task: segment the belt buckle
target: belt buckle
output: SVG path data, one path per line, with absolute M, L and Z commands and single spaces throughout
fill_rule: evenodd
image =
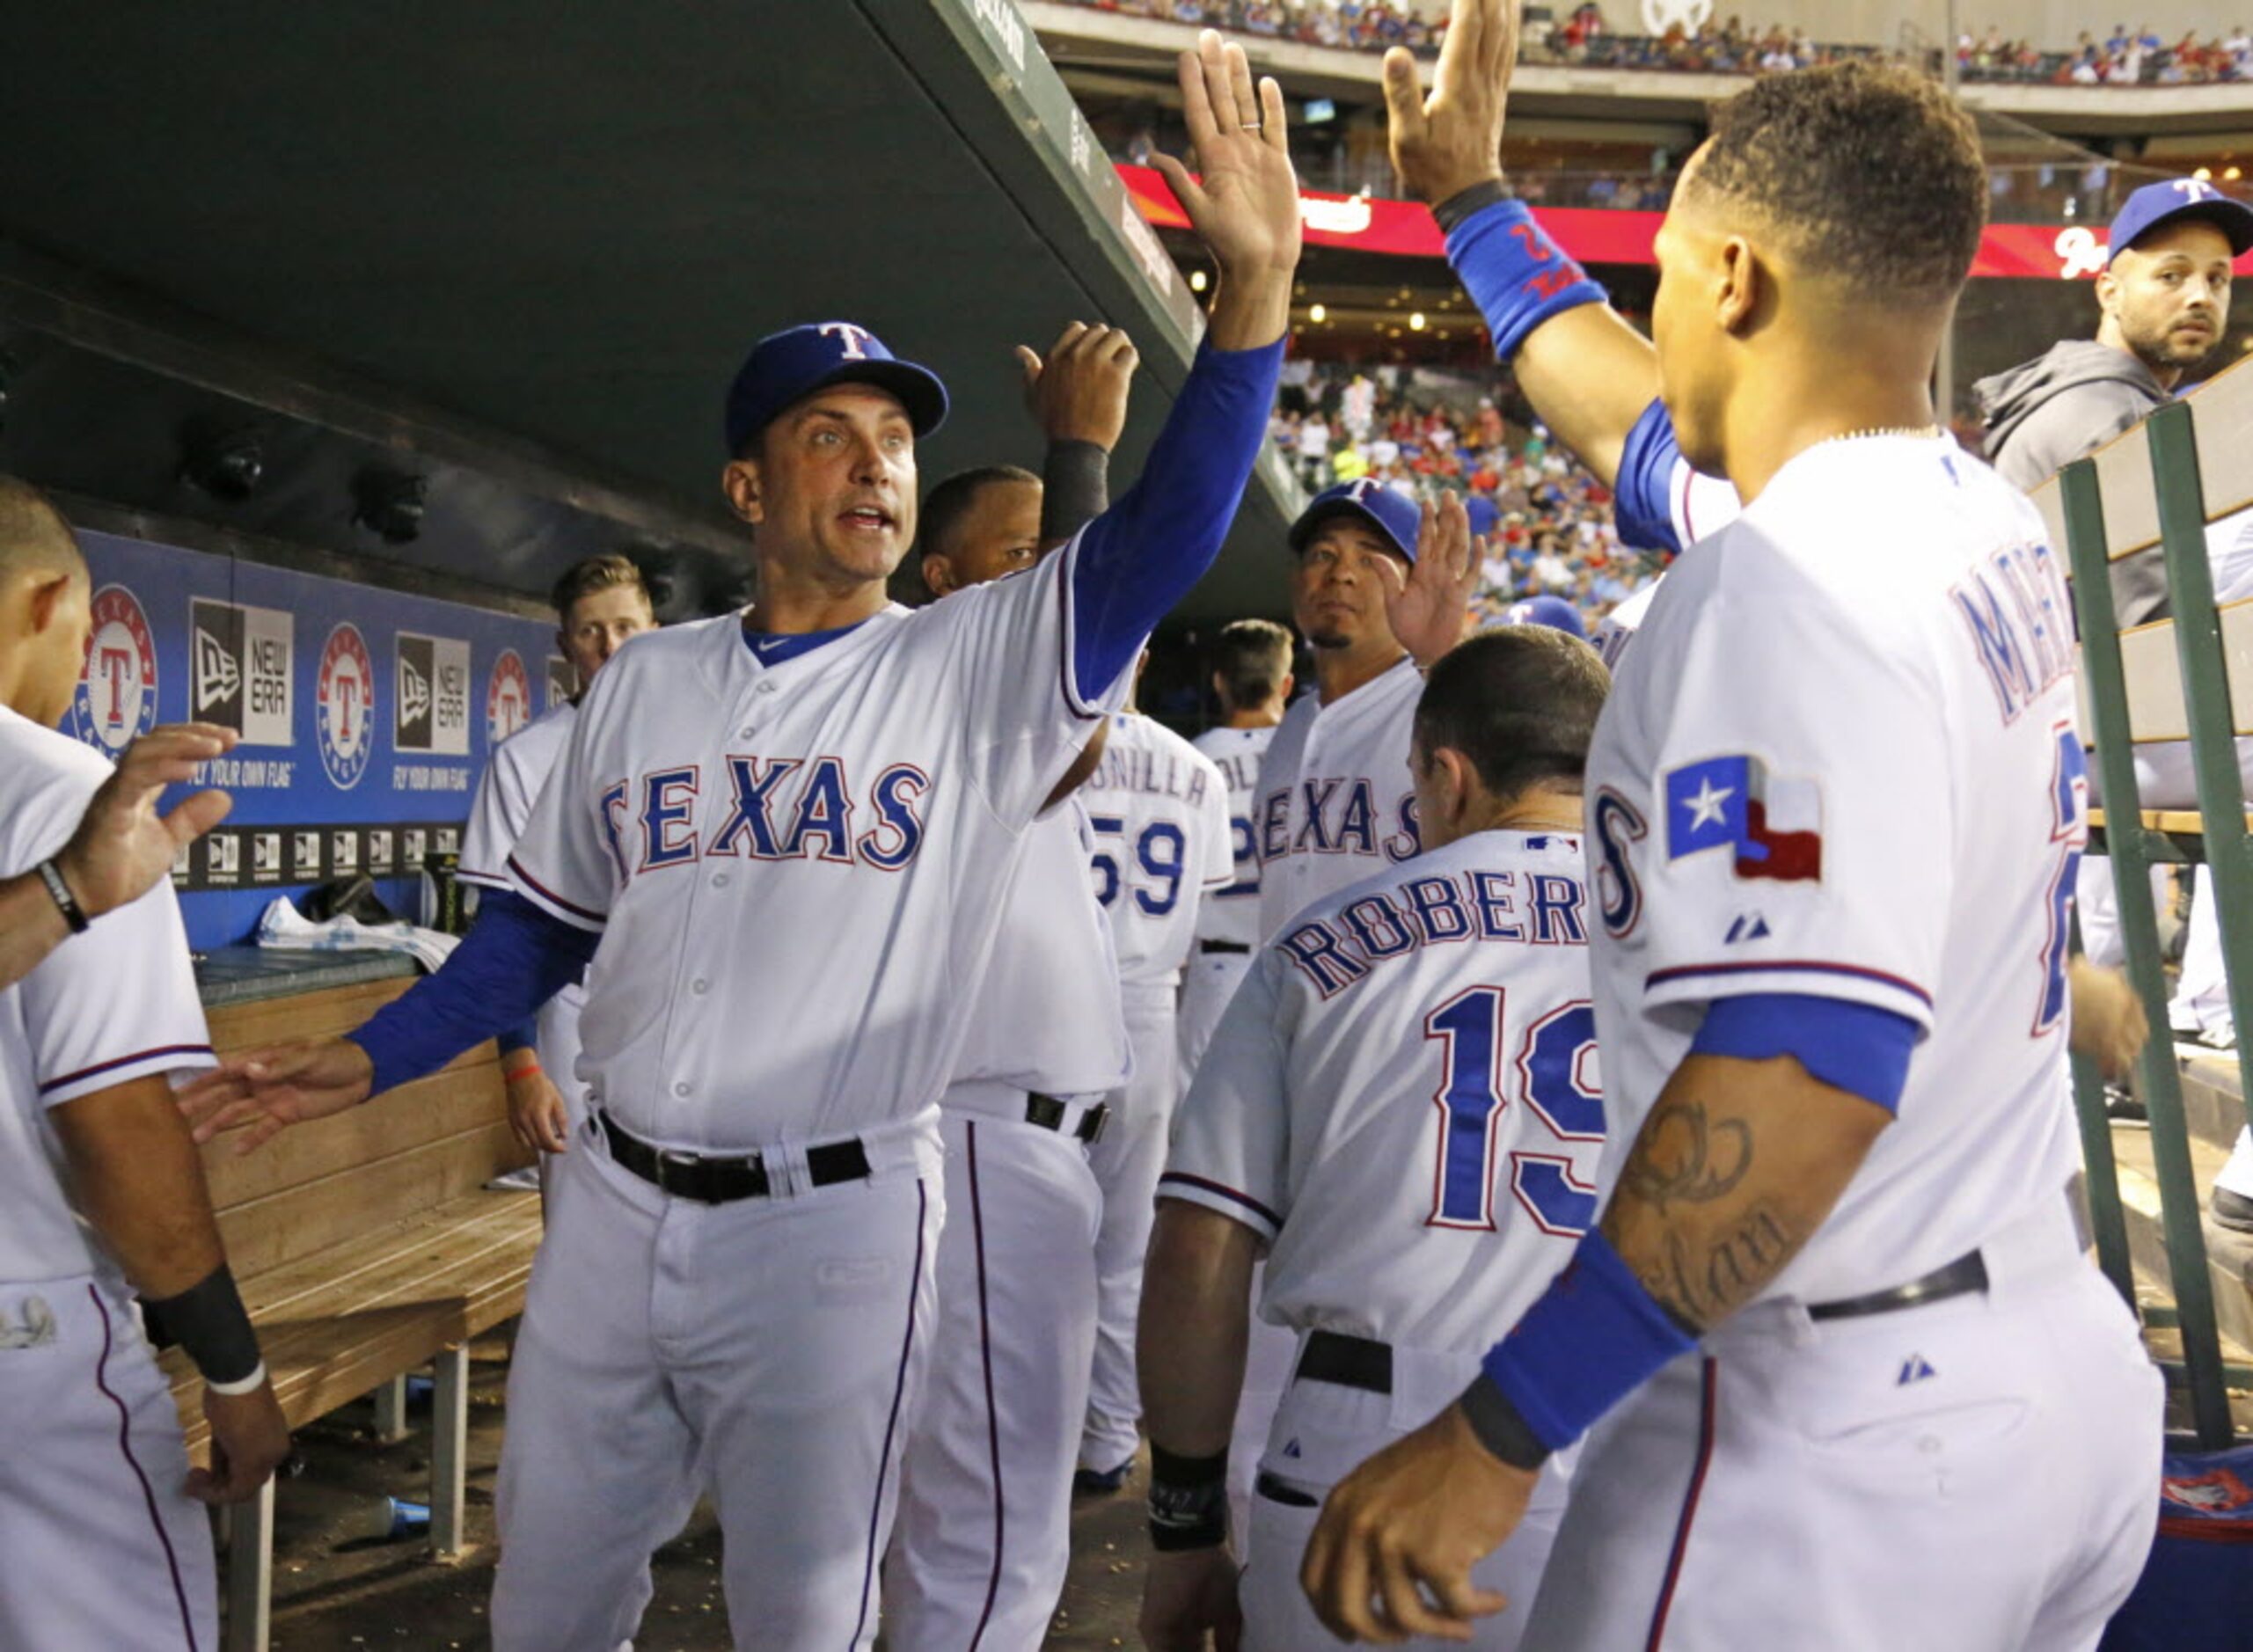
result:
M 692 1172 L 702 1164 L 701 1156 L 685 1150 L 655 1149 L 655 1164 L 656 1173 L 653 1180 L 662 1191 L 675 1196 L 699 1198 L 702 1196 L 675 1184 L 671 1171 Z
M 1083 1146 L 1092 1147 L 1101 1139 L 1108 1125 L 1110 1115 L 1109 1105 L 1105 1102 L 1096 1104 L 1089 1108 L 1083 1119 L 1077 1133 Z

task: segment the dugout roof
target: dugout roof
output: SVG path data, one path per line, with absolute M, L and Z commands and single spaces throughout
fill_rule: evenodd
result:
M 1009 347 L 1047 344 L 1067 318 L 1099 317 L 1130 326 L 1146 362 L 1118 471 L 1128 480 L 1188 364 L 1195 305 L 1014 11 L 992 0 L 677 0 L 665 3 L 413 0 L 381 6 L 128 0 L 114 6 L 15 8 L 8 29 L 9 90 L 0 116 L 0 343 L 43 368 L 14 384 L 0 460 L 92 499 L 154 509 L 150 463 L 113 452 L 124 369 L 346 428 L 369 450 L 445 454 L 539 493 L 558 511 L 616 521 L 713 570 L 735 542 L 717 496 L 721 394 L 742 351 L 763 332 L 798 320 L 852 318 L 947 378 L 957 412 L 923 455 L 925 482 L 970 463 L 1038 460 Z M 443 473 L 433 479 L 432 532 L 369 553 L 522 593 L 538 592 L 582 545 L 522 529 L 480 537 L 455 523 Z M 1193 606 L 1203 615 L 1276 610 L 1291 486 L 1273 464 L 1255 479 L 1235 537 Z M 293 540 L 312 507 L 270 492 L 245 507 L 258 531 Z

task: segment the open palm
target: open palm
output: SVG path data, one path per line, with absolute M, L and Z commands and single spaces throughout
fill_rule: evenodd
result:
M 1271 77 L 1255 84 L 1244 51 L 1209 29 L 1201 34 L 1197 53 L 1182 55 L 1178 77 L 1197 172 L 1194 174 L 1178 160 L 1162 154 L 1152 158 L 1225 275 L 1294 268 L 1301 247 L 1298 183 L 1288 151 L 1288 134 L 1282 89 Z

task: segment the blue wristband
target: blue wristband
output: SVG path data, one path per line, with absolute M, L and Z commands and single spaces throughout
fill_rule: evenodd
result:
M 1507 363 L 1531 333 L 1550 318 L 1584 304 L 1607 303 L 1606 291 L 1555 245 L 1521 201 L 1506 200 L 1480 209 L 1445 237 L 1448 260 L 1483 316 L 1493 339 L 1497 360 Z
M 1598 1230 L 1590 1230 L 1580 1241 L 1572 1260 L 1508 1335 L 1488 1352 L 1481 1368 L 1544 1446 L 1554 1451 L 1569 1444 L 1612 1407 L 1696 1343 L 1650 1294 Z

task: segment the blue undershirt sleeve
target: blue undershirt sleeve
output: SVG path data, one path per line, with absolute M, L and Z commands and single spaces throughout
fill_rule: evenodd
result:
M 371 1096 L 434 1071 L 479 1042 L 526 1021 L 562 986 L 578 979 L 600 943 L 601 935 L 564 924 L 511 891 L 487 890 L 482 897 L 477 923 L 440 969 L 383 1009 L 348 1037 L 368 1052 L 374 1068 Z
M 1636 421 L 1626 439 L 1615 485 L 1615 523 L 1621 541 L 1636 549 L 1679 554 L 1682 549 L 1672 517 L 1671 490 L 1674 467 L 1681 455 L 1672 425 L 1663 403 L 1654 399 Z
M 1201 579 L 1218 552 L 1266 437 L 1284 348 L 1281 340 L 1262 348 L 1231 352 L 1203 344 L 1135 485 L 1087 527 L 1079 542 L 1072 571 L 1073 688 L 1081 699 L 1093 705 L 1132 662 L 1155 625 Z
M 1713 1001 L 1691 1048 L 1691 1053 L 1760 1061 L 1789 1054 L 1818 1081 L 1864 1098 L 1892 1113 L 1897 1111 L 1919 1034 L 1916 1023 L 1898 1012 L 1862 1004 L 1809 995 L 1775 993 L 1743 995 Z

